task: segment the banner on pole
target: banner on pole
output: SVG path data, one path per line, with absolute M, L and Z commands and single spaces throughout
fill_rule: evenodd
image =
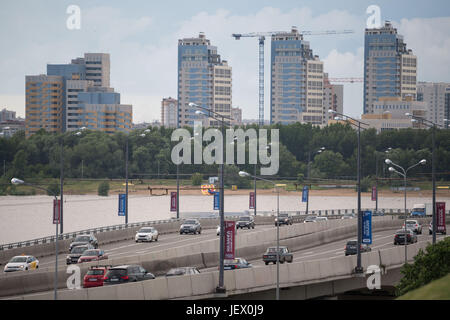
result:
M 119 194 L 119 199 L 118 212 L 118 216 L 125 216 L 126 206 L 126 194 Z
M 214 192 L 214 199 L 213 210 L 219 210 L 220 208 L 220 192 Z
M 372 244 L 372 211 L 367 210 L 369 211 L 363 211 L 362 214 L 363 214 L 362 219 L 363 217 L 362 226 L 363 230 L 362 235 L 362 243 L 367 244 Z
M 59 224 L 60 222 L 60 207 L 61 203 L 60 200 L 55 200 L 54 198 L 53 203 L 53 224 Z
M 255 207 L 255 194 L 254 192 L 250 192 L 249 203 L 249 209 L 254 209 Z
M 225 242 L 224 259 L 234 259 L 235 257 L 235 229 L 236 231 L 235 225 L 235 221 L 224 221 L 225 227 Z
M 304 186 L 303 188 L 302 197 L 302 202 L 308 202 L 308 196 L 309 190 L 308 186 Z
M 376 201 L 377 199 L 377 188 L 378 187 L 374 186 L 372 188 L 372 195 L 371 199 L 372 201 Z
M 436 202 L 436 222 L 437 220 L 436 227 L 436 232 L 438 232 L 442 233 L 446 231 L 445 212 L 445 202 Z
M 170 203 L 170 211 L 172 212 L 177 211 L 177 192 L 171 192 Z

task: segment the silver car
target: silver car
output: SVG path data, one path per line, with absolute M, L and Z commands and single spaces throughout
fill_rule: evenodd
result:
M 153 227 L 143 227 L 136 233 L 135 237 L 135 241 L 137 242 L 144 241 L 152 242 L 150 241 L 158 241 L 159 232 Z

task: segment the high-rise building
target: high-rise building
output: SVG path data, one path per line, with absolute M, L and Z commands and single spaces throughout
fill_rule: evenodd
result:
M 310 48 L 309 42 L 303 39 L 303 35 L 299 33 L 296 27 L 292 27 L 291 32 L 280 33 L 272 36 L 271 41 L 271 104 L 270 115 L 271 123 L 277 123 L 288 124 L 298 122 L 306 122 L 320 125 L 325 122 L 323 106 L 323 64 Z
M 419 82 L 417 89 L 417 100 L 425 102 L 427 105 L 427 120 L 431 121 L 447 128 L 448 128 L 450 123 L 448 121 L 444 121 L 444 119 L 450 120 L 450 83 L 439 83 L 423 82 Z
M 227 117 L 231 117 L 232 93 L 232 69 L 225 60 L 221 60 L 220 56 L 217 52 L 217 47 L 211 45 L 210 40 L 206 39 L 204 34 L 200 33 L 198 38 L 185 38 L 178 41 L 178 124 L 180 127 L 185 126 L 193 126 L 195 121 L 201 121 L 204 126 L 214 126 L 218 125 L 217 121 L 200 115 L 196 114 L 197 109 L 189 107 L 189 103 L 194 103 L 202 107 L 219 113 Z
M 163 98 L 162 102 L 161 103 L 161 125 L 168 128 L 176 128 L 177 126 L 177 114 L 178 102 L 177 100 L 170 97 L 168 98 Z
M 110 65 L 109 54 L 99 53 L 86 53 L 83 58 L 73 59 L 70 64 L 47 64 L 47 75 L 33 76 L 26 76 L 26 133 L 28 137 L 41 128 L 54 132 L 74 131 L 81 127 L 93 130 L 99 130 L 111 133 L 118 131 L 131 131 L 132 119 L 132 105 L 120 105 L 120 93 L 114 93 L 114 89 L 109 87 L 110 81 Z
M 0 112 L 0 122 L 6 121 L 9 120 L 15 120 L 16 118 L 16 112 L 14 111 L 10 111 L 5 108 L 3 108 Z
M 242 125 L 242 109 L 238 107 L 233 107 L 231 111 L 231 116 L 233 120 L 231 121 L 231 125 L 234 126 L 238 126 Z
M 325 72 L 324 77 L 323 102 L 324 118 L 327 124 L 329 119 L 330 121 L 332 115 L 327 111 L 330 109 L 342 114 L 343 112 L 343 85 L 335 84 L 331 84 L 328 78 L 328 74 Z
M 369 29 L 365 29 L 364 70 L 364 108 L 363 113 L 374 113 L 374 103 L 381 98 L 386 97 L 392 98 L 397 97 L 404 99 L 409 96 L 415 101 L 417 92 L 417 58 L 407 46 L 403 39 L 389 21 L 386 21 L 384 26 L 380 28 Z

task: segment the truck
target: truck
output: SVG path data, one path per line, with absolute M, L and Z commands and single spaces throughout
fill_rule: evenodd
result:
M 421 204 L 414 204 L 413 208 L 411 212 L 411 216 L 423 217 L 428 216 L 432 216 L 432 203 L 423 203 Z

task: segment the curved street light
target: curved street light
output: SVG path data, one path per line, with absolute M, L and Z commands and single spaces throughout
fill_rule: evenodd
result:
M 405 242 L 405 265 L 407 262 L 407 239 L 406 230 L 407 230 L 406 226 L 407 216 L 406 195 L 407 194 L 406 190 L 407 174 L 409 170 L 419 165 L 425 165 L 427 160 L 423 159 L 417 163 L 409 167 L 405 170 L 405 169 L 391 160 L 386 158 L 385 163 L 389 165 L 392 165 L 400 169 L 401 171 L 396 170 L 393 166 L 389 167 L 389 172 L 394 172 L 398 174 L 404 178 L 404 220 L 405 236 L 404 234 Z
M 57 300 L 58 278 L 58 227 L 58 223 L 56 223 L 55 244 L 55 264 L 54 285 L 54 300 Z M 17 178 L 12 178 L 10 182 L 14 185 L 26 185 L 46 191 L 48 193 L 53 195 L 57 203 L 57 197 L 55 193 L 55 192 L 37 185 L 29 183 Z M 61 215 L 62 201 L 60 201 L 60 205 L 59 220 L 60 223 Z

